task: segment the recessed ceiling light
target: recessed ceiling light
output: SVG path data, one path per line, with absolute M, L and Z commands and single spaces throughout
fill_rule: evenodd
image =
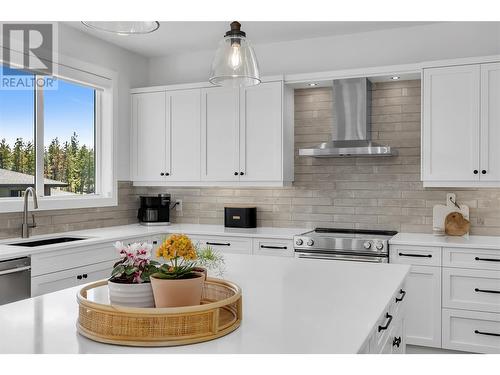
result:
M 309 83 L 308 86 L 313 87 L 318 86 L 318 83 Z
M 391 80 L 399 80 L 400 78 L 400 76 L 393 76 L 392 75 Z

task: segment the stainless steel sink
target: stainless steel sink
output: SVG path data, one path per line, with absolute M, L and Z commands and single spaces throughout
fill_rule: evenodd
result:
M 87 238 L 75 237 L 57 237 L 55 238 L 50 238 L 38 240 L 23 242 L 12 243 L 6 244 L 12 246 L 31 247 L 35 247 L 61 243 L 83 240 Z

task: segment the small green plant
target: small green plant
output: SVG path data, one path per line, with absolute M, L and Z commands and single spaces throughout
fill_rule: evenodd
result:
M 202 247 L 197 244 L 196 248 L 197 254 L 197 266 L 205 268 L 209 271 L 213 271 L 217 276 L 222 277 L 225 271 L 225 264 L 223 255 L 219 252 L 215 250 L 209 245 Z

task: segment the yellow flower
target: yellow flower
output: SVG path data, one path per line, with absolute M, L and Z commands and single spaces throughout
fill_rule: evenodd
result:
M 181 234 L 172 234 L 158 247 L 157 252 L 157 256 L 165 258 L 166 260 L 170 260 L 176 258 L 181 257 L 187 260 L 195 260 L 197 257 L 195 248 L 188 236 Z

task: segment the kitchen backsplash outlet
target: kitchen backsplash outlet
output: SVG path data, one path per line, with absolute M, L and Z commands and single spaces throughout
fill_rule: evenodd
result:
M 445 202 L 447 193 L 451 189 L 424 188 L 420 180 L 420 121 L 421 117 L 420 80 L 392 82 L 381 82 L 372 84 L 371 118 L 372 122 L 372 138 L 375 142 L 389 145 L 398 151 L 399 155 L 394 157 L 323 158 L 298 157 L 298 148 L 313 146 L 330 138 L 332 115 L 332 94 L 329 88 L 300 89 L 295 91 L 295 181 L 292 187 L 282 188 L 136 188 L 136 194 L 151 194 L 168 191 L 177 199 L 183 199 L 183 212 L 172 212 L 172 222 L 223 224 L 225 203 L 248 203 L 257 205 L 258 226 L 295 227 L 313 227 L 317 226 L 380 229 L 387 229 L 408 232 L 419 232 L 432 233 L 432 206 Z M 456 194 L 458 202 L 466 204 L 470 207 L 471 234 L 500 235 L 500 189 L 461 189 L 451 191 Z

